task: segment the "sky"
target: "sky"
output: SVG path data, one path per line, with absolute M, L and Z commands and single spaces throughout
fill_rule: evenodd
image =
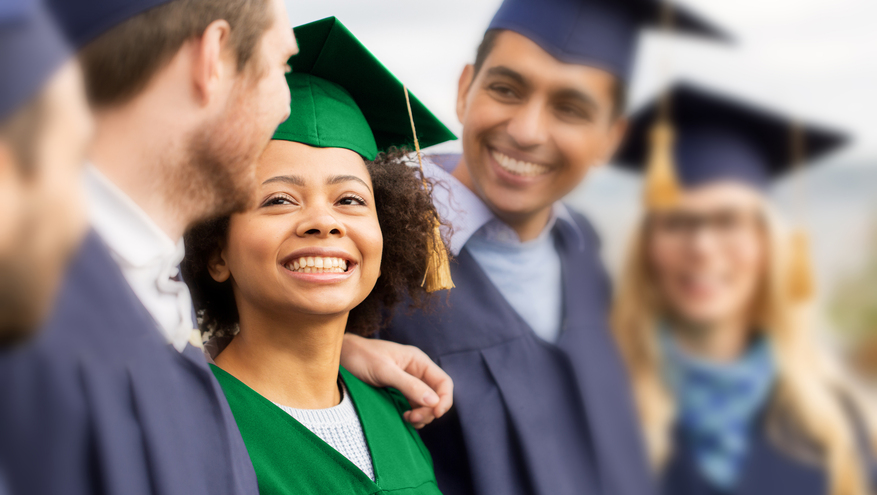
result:
M 682 78 L 783 111 L 800 118 L 838 127 L 852 134 L 853 144 L 830 160 L 839 163 L 877 166 L 877 29 L 877 0 L 683 0 L 679 2 L 706 17 L 736 38 L 731 46 L 647 33 L 641 39 L 631 90 L 631 107 L 635 107 L 658 92 L 671 78 Z M 339 18 L 362 42 L 456 133 L 460 128 L 454 112 L 457 82 L 462 67 L 474 59 L 475 50 L 500 0 L 321 0 L 317 1 L 285 0 L 293 26 L 333 15 Z M 458 142 L 444 146 L 446 150 L 459 150 Z M 663 68 L 667 60 L 672 68 L 669 78 Z

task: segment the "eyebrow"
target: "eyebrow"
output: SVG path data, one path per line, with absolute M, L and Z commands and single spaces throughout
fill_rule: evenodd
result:
M 487 75 L 495 77 L 505 77 L 513 80 L 522 86 L 529 87 L 530 85 L 523 75 L 505 66 L 496 66 L 487 70 Z
M 594 109 L 600 108 L 595 99 L 589 95 L 579 90 L 570 88 L 567 88 L 557 91 L 554 96 L 559 99 L 574 100 L 579 102 Z
M 295 175 L 286 175 L 282 176 L 277 176 L 267 179 L 261 184 L 264 185 L 271 183 L 280 182 L 298 186 L 303 187 L 305 186 L 305 182 L 303 178 L 299 176 Z
M 353 181 L 361 183 L 364 186 L 371 192 L 371 189 L 365 181 L 358 177 L 351 175 L 338 175 L 330 177 L 327 181 L 327 185 L 334 185 L 339 184 L 345 182 Z
M 294 185 L 300 187 L 306 187 L 306 182 L 301 176 L 293 175 L 284 175 L 282 176 L 276 176 L 268 179 L 263 182 L 262 185 L 279 182 Z M 328 178 L 326 182 L 327 185 L 335 185 L 346 182 L 353 181 L 361 183 L 364 186 L 371 191 L 371 189 L 365 181 L 360 178 L 353 175 L 336 175 Z

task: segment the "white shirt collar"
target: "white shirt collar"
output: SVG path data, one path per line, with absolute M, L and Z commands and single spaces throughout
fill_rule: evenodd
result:
M 486 225 L 494 221 L 502 223 L 479 197 L 444 168 L 425 157 L 423 164 L 425 176 L 437 182 L 433 190 L 433 200 L 440 217 L 451 226 L 449 230 L 445 228 L 444 234 L 450 241 L 449 249 L 454 256 L 458 255 L 472 236 Z M 564 221 L 570 228 L 580 248 L 584 249 L 585 237 L 568 208 L 560 201 L 552 206 L 552 217 L 541 235 L 546 235 L 554 226 L 558 220 Z
M 90 165 L 85 169 L 84 181 L 89 203 L 89 213 L 92 225 L 107 246 L 129 284 L 146 308 L 155 319 L 160 331 L 177 350 L 182 351 L 188 341 L 193 329 L 191 297 L 186 286 L 179 278 L 179 266 L 185 254 L 183 239 L 172 241 L 136 203 L 94 167 Z

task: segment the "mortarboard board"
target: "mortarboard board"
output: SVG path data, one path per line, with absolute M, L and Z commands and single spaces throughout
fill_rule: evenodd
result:
M 334 147 L 350 149 L 372 161 L 380 150 L 414 144 L 414 138 L 406 102 L 405 89 L 401 82 L 389 71 L 335 17 L 331 17 L 293 28 L 301 51 L 289 60 L 293 70 L 287 77 L 292 97 L 290 117 L 276 131 L 273 139 L 299 142 L 318 147 Z M 411 116 L 416 124 L 419 141 L 425 147 L 456 138 L 421 102 L 411 95 Z
M 790 143 L 796 124 L 786 115 L 703 89 L 688 83 L 680 83 L 673 86 L 668 93 L 672 106 L 670 118 L 676 130 L 676 142 L 672 150 L 675 163 L 675 173 L 684 188 L 690 188 L 720 180 L 729 179 L 741 181 L 760 189 L 766 189 L 771 182 L 792 169 L 805 157 L 809 163 L 846 143 L 847 139 L 843 133 L 813 125 L 799 126 L 804 156 L 795 157 Z M 644 172 L 650 145 L 649 134 L 651 127 L 661 114 L 659 102 L 653 101 L 631 116 L 629 131 L 613 162 L 619 167 L 638 172 Z
M 0 119 L 7 117 L 37 94 L 47 80 L 71 55 L 70 50 L 55 24 L 54 20 L 39 0 L 4 0 L 0 5 L 0 73 L 4 74 L 0 80 Z
M 137 15 L 157 6 L 167 3 L 172 0 L 48 0 L 48 5 L 54 13 L 71 43 L 78 49 L 84 46 L 102 34 L 119 24 Z
M 664 0 L 504 0 L 487 29 L 502 29 L 514 31 L 531 39 L 560 61 L 597 67 L 607 71 L 625 81 L 629 79 L 639 32 L 642 27 L 663 26 L 678 32 L 724 41 L 731 40 L 728 35 L 690 11 L 674 4 L 666 5 L 672 12 L 672 22 L 663 16 Z

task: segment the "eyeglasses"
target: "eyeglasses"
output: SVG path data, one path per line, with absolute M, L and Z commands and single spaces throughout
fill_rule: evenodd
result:
M 740 210 L 729 209 L 706 213 L 697 213 L 681 211 L 674 211 L 655 213 L 649 218 L 649 224 L 652 234 L 673 242 L 689 242 L 696 238 L 703 231 L 723 243 L 734 243 L 748 238 L 752 235 L 760 232 L 764 224 L 764 216 L 759 212 L 748 210 Z

